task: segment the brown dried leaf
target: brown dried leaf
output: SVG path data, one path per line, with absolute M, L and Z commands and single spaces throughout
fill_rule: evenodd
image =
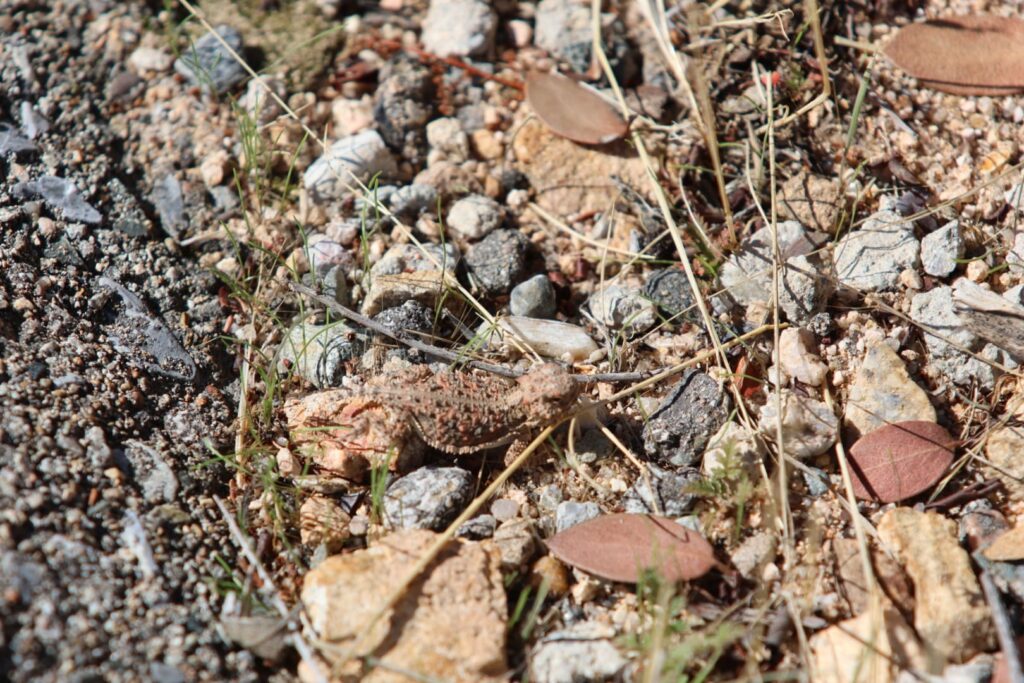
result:
M 902 500 L 918 494 L 935 484 L 952 463 L 956 441 L 944 428 L 932 422 L 922 421 L 906 421 L 886 425 L 867 434 L 857 441 L 850 450 L 850 459 L 853 488 L 858 498 L 888 503 Z
M 590 89 L 564 76 L 554 73 L 531 72 L 526 76 L 526 99 L 539 118 L 556 134 L 579 143 L 595 145 L 609 143 L 623 137 L 628 129 L 628 124 L 613 106 Z
M 1024 20 L 986 15 L 968 15 L 920 22 L 903 27 L 885 47 L 884 52 L 895 64 L 930 87 L 956 94 L 980 95 L 1009 94 L 1024 90 Z
M 636 583 L 643 569 L 653 569 L 662 578 L 672 582 L 699 578 L 716 565 L 713 548 L 702 536 L 665 517 L 643 514 L 614 514 L 599 517 L 574 526 L 555 535 L 547 543 L 550 552 L 564 562 L 599 577 L 613 581 Z

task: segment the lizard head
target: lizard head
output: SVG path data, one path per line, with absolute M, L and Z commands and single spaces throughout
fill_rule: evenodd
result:
M 546 363 L 531 370 L 517 379 L 523 398 L 523 404 L 530 417 L 542 422 L 550 421 L 566 413 L 576 401 L 580 393 L 580 386 L 563 367 L 554 363 Z

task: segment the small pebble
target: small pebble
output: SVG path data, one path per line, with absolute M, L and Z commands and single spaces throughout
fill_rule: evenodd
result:
M 493 52 L 498 16 L 489 3 L 481 0 L 431 0 L 427 14 L 423 21 L 421 39 L 426 50 L 440 57 L 455 56 L 485 56 Z
M 527 237 L 517 230 L 501 229 L 492 232 L 471 247 L 466 257 L 466 265 L 476 284 L 489 295 L 494 296 L 508 294 L 517 282 L 521 281 L 525 274 L 527 253 L 531 247 Z
M 781 401 L 783 414 L 782 427 L 783 444 L 787 454 L 797 458 L 809 458 L 824 453 L 835 443 L 838 433 L 838 419 L 825 403 L 811 398 L 801 396 L 789 391 L 783 391 Z M 778 402 L 774 394 L 770 394 L 765 405 L 760 408 L 759 431 L 767 438 L 773 441 L 777 438 L 778 412 Z
M 597 322 L 612 330 L 621 330 L 628 338 L 643 334 L 659 322 L 654 305 L 640 291 L 616 284 L 610 284 L 591 295 L 587 302 L 588 310 Z
M 559 532 L 586 521 L 600 516 L 601 512 L 600 508 L 597 503 L 590 502 L 582 503 L 571 501 L 565 501 L 559 503 L 556 509 L 556 530 Z
M 982 283 L 987 280 L 990 270 L 987 264 L 981 259 L 977 259 L 968 263 L 965 272 L 966 277 L 970 280 L 977 283 Z
M 446 225 L 455 235 L 468 240 L 479 240 L 495 229 L 500 226 L 503 218 L 501 208 L 493 199 L 482 195 L 470 195 L 459 200 L 454 203 L 448 213 Z
M 685 374 L 646 422 L 642 433 L 645 452 L 648 457 L 664 465 L 683 467 L 693 465 L 703 453 L 711 438 L 727 421 L 731 408 L 731 401 L 718 382 L 706 374 L 691 369 Z
M 504 498 L 493 501 L 490 509 L 492 514 L 499 522 L 504 522 L 517 516 L 519 511 L 519 503 L 513 500 Z
M 810 386 L 819 387 L 825 380 L 828 368 L 813 350 L 816 344 L 812 334 L 807 330 L 799 328 L 787 328 L 781 332 L 779 344 L 779 360 L 786 375 Z
M 937 230 L 925 236 L 921 241 L 921 260 L 925 273 L 937 277 L 945 277 L 953 273 L 957 266 L 957 260 L 963 257 L 965 250 L 965 245 L 959 221 L 953 220 Z
M 458 467 L 424 467 L 398 479 L 388 487 L 384 497 L 384 517 L 389 526 L 402 529 L 419 528 L 441 531 L 459 514 L 472 498 L 475 479 L 471 473 Z
M 359 192 L 356 180 L 365 183 L 373 176 L 379 174 L 389 176 L 395 173 L 396 167 L 394 158 L 378 132 L 370 130 L 337 140 L 330 146 L 326 152 L 309 166 L 303 176 L 304 185 L 314 200 L 324 202 L 341 198 L 351 192 Z
M 512 315 L 533 318 L 553 318 L 556 312 L 556 301 L 555 292 L 550 280 L 546 274 L 540 274 L 532 277 L 515 286 L 511 292 L 509 304 Z
M 215 35 L 206 33 L 183 51 L 182 55 L 174 63 L 175 71 L 186 78 L 193 86 L 212 87 L 214 92 L 220 93 L 225 92 L 245 80 L 247 74 L 240 64 L 225 50 Z M 220 25 L 214 28 L 216 32 L 237 54 L 243 52 L 243 39 L 238 31 L 228 25 Z

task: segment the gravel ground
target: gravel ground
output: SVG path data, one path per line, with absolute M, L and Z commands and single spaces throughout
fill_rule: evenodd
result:
M 217 553 L 232 561 L 233 551 L 210 495 L 225 491 L 227 473 L 201 466 L 213 449 L 231 445 L 233 412 L 231 358 L 216 338 L 223 311 L 218 299 L 219 282 L 171 243 L 154 224 L 154 208 L 147 200 L 149 178 L 132 151 L 133 143 L 110 124 L 132 101 L 111 91 L 125 74 L 123 49 L 138 37 L 153 14 L 143 3 L 83 2 L 46 3 L 0 2 L 0 120 L 21 120 L 20 103 L 31 103 L 50 126 L 25 150 L 0 157 L 0 304 L 0 679 L 16 681 L 244 680 L 257 678 L 257 666 L 249 653 L 230 651 L 213 628 L 218 607 L 210 583 Z M 70 181 L 101 218 L 76 214 L 18 186 L 49 175 Z M 133 534 L 150 547 L 151 559 L 130 539 Z

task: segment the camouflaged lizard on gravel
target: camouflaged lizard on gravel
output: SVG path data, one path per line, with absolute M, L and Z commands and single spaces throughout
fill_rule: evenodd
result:
M 511 443 L 510 454 L 520 451 L 515 442 L 526 441 L 531 433 L 550 425 L 569 414 L 580 394 L 580 386 L 565 369 L 556 364 L 548 363 L 536 367 L 516 379 L 461 370 L 447 370 L 435 374 L 421 366 L 394 374 L 378 376 L 359 392 L 360 396 L 371 399 L 395 414 L 395 419 L 411 424 L 424 442 L 435 449 L 452 454 L 466 454 Z

